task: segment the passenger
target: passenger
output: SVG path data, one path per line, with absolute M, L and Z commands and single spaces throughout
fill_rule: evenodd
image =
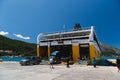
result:
M 70 67 L 69 64 L 69 59 L 70 61 L 69 57 L 66 57 L 67 66 L 65 67 L 69 68 Z
M 50 69 L 51 69 L 55 68 L 53 66 L 53 58 L 49 58 L 50 65 Z
M 95 69 L 96 67 L 96 62 L 97 64 L 95 57 L 92 59 L 92 63 L 94 67 Z
M 118 70 L 119 73 L 120 70 L 120 61 L 119 57 L 117 57 L 116 62 Z

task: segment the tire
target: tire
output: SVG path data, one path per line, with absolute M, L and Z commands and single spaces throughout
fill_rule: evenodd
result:
M 25 65 L 21 64 L 19 65 L 23 66 Z
M 26 65 L 30 65 L 30 62 L 26 62 Z

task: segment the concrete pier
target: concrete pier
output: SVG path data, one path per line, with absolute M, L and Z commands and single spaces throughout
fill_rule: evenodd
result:
M 77 65 L 70 65 L 70 68 L 66 68 L 66 65 L 54 65 L 54 69 L 50 69 L 49 66 L 50 65 L 40 65 L 24 66 L 19 66 L 21 65 L 17 62 L 1 62 L 0 65 L 0 80 L 120 80 L 120 72 L 118 72 L 116 67 L 110 66 L 97 66 L 97 68 L 93 68 L 93 66 L 89 66 L 81 65 L 83 66 Z

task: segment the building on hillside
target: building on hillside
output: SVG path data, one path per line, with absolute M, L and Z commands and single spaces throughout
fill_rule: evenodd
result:
M 78 25 L 76 24 L 74 28 L 74 30 L 67 32 L 49 33 L 51 34 L 39 34 L 37 38 L 37 56 L 48 57 L 49 57 L 51 52 L 56 51 L 60 51 L 65 53 L 63 54 L 70 56 L 72 61 L 77 61 L 78 57 L 79 58 L 81 59 L 85 57 L 90 59 L 91 61 L 93 57 L 98 58 L 100 57 L 100 52 L 101 54 L 100 48 L 95 32 L 93 27 L 91 27 L 88 29 L 81 29 L 80 25 L 78 23 Z

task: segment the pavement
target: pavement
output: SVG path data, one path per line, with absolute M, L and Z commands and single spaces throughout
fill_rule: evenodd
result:
M 50 69 L 50 66 L 48 65 L 42 65 L 44 64 L 37 65 L 23 66 L 19 66 L 21 65 L 17 62 L 0 62 L 0 80 L 120 80 L 120 72 L 118 72 L 117 68 L 114 66 L 97 66 L 97 68 L 93 68 L 93 66 L 79 65 L 70 65 L 70 68 L 66 68 L 66 65 L 54 65 L 54 69 Z

